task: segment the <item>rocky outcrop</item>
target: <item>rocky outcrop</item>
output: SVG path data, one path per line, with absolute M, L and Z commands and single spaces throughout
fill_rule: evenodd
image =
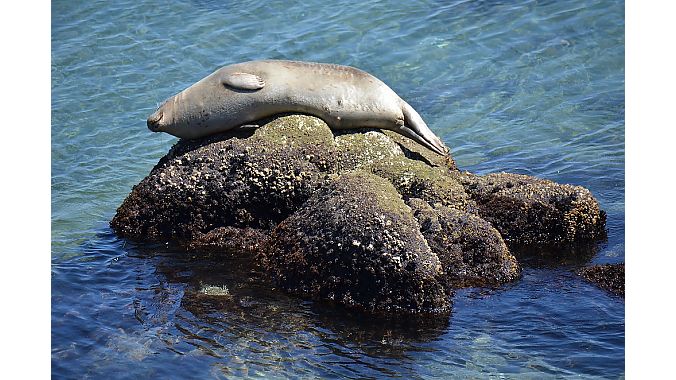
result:
M 132 240 L 177 243 L 193 251 L 248 255 L 274 282 L 287 291 L 367 310 L 438 312 L 449 311 L 452 289 L 468 286 L 496 286 L 519 278 L 520 267 L 510 250 L 512 246 L 534 244 L 568 245 L 593 241 L 604 235 L 605 215 L 587 189 L 524 176 L 504 173 L 481 176 L 459 171 L 451 157 L 441 157 L 392 132 L 371 130 L 334 134 L 323 121 L 310 116 L 292 115 L 269 120 L 260 129 L 222 134 L 195 141 L 179 141 L 127 197 L 110 223 L 116 233 Z
M 625 269 L 624 262 L 620 264 L 613 264 L 597 265 L 583 268 L 578 270 L 578 274 L 588 281 L 609 292 L 619 296 L 624 297 L 625 293 Z

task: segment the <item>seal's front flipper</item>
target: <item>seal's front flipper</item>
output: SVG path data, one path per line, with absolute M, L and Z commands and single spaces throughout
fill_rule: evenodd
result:
M 443 143 L 429 128 L 418 113 L 407 103 L 402 100 L 402 110 L 404 117 L 404 122 L 405 126 L 400 128 L 403 130 L 403 134 L 412 134 L 415 136 L 408 136 L 422 145 L 440 155 L 444 156 L 448 155 L 448 149 Z
M 256 75 L 247 73 L 238 72 L 225 75 L 222 80 L 222 83 L 234 89 L 241 90 L 257 90 L 262 89 L 265 85 L 265 81 L 260 77 Z

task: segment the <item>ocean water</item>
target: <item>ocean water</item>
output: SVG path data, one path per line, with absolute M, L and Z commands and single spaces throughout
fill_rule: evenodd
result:
M 624 378 L 624 301 L 581 280 L 572 272 L 583 265 L 624 262 L 624 3 L 612 1 L 372 1 L 366 2 L 206 1 L 58 1 L 52 1 L 52 275 L 52 371 L 55 378 L 228 378 L 232 377 L 299 378 L 335 377 L 344 378 Z M 608 214 L 608 240 L 575 259 L 524 260 L 523 279 L 496 289 L 468 289 L 457 292 L 451 317 L 422 320 L 377 320 L 327 305 L 291 297 L 258 280 L 256 270 L 237 260 L 212 261 L 175 252 L 165 246 L 137 244 L 117 238 L 107 225 L 124 198 L 176 140 L 170 135 L 149 133 L 144 121 L 160 102 L 223 65 L 262 58 L 331 62 L 359 67 L 379 77 L 419 111 L 432 130 L 450 147 L 460 169 L 481 173 L 504 171 L 527 174 L 590 188 Z M 209 295 L 216 288 L 222 295 Z

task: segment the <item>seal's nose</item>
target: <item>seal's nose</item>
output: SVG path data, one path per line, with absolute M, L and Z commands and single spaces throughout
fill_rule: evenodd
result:
M 147 125 L 148 127 L 151 131 L 155 132 L 159 131 L 160 125 L 160 121 L 162 120 L 163 114 L 164 113 L 159 110 L 154 113 L 148 117 L 147 121 Z

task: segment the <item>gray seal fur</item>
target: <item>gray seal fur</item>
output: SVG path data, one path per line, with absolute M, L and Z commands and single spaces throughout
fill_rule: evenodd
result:
M 157 132 L 165 132 L 181 138 L 195 139 L 233 129 L 280 113 L 303 113 L 322 118 L 331 129 L 374 128 L 388 129 L 410 138 L 440 155 L 446 155 L 448 150 L 437 136 L 430 130 L 417 112 L 384 83 L 375 77 L 354 67 L 331 64 L 295 61 L 265 60 L 240 63 L 223 67 L 167 100 L 147 119 L 148 129 Z

